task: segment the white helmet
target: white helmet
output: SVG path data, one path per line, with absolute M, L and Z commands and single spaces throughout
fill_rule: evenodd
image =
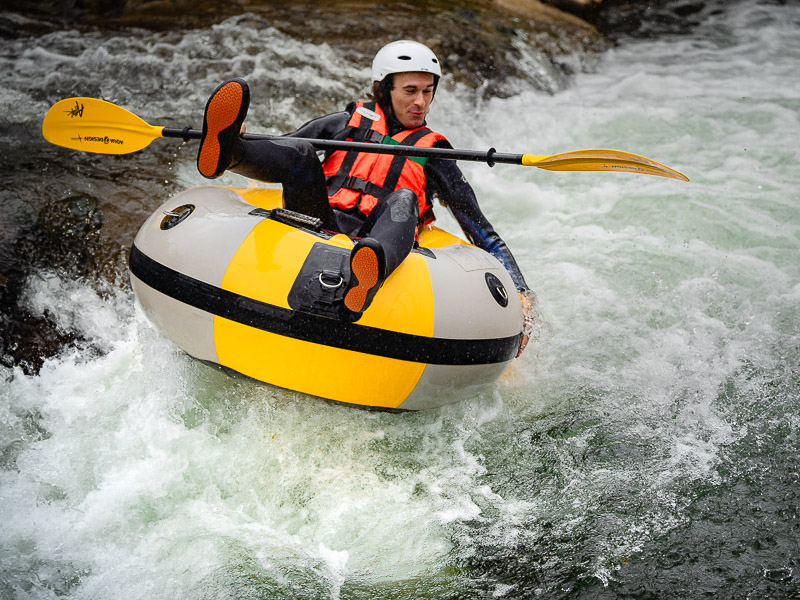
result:
M 388 74 L 407 72 L 421 72 L 430 73 L 437 77 L 441 77 L 441 69 L 439 61 L 433 52 L 427 46 L 414 41 L 402 40 L 389 43 L 379 50 L 372 61 L 372 81 L 382 81 Z

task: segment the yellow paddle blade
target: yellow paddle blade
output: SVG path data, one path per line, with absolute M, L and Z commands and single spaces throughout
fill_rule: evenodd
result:
M 62 100 L 53 105 L 46 114 L 42 126 L 43 136 L 48 142 L 75 150 L 105 154 L 125 154 L 135 152 L 146 147 L 156 138 L 161 137 L 163 127 L 151 126 L 136 115 L 110 102 L 86 97 L 76 97 Z
M 553 171 L 612 171 L 643 174 L 666 177 L 682 181 L 690 181 L 685 175 L 648 158 L 622 151 L 602 149 L 581 150 L 552 155 L 522 155 L 522 165 L 531 166 Z

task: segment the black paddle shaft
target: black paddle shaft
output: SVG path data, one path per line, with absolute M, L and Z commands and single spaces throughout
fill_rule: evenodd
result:
M 382 154 L 451 160 L 462 160 L 487 163 L 490 167 L 497 163 L 521 165 L 523 154 L 498 153 L 494 148 L 484 151 L 467 150 L 444 148 L 407 146 L 400 144 L 384 144 L 292 137 L 291 139 L 310 143 L 316 150 L 350 150 Z M 188 128 L 175 128 L 163 127 L 162 137 L 181 138 L 187 141 L 194 139 L 200 139 L 202 134 L 200 130 Z M 265 139 L 270 140 L 286 139 L 286 137 L 244 133 L 242 139 L 253 140 Z

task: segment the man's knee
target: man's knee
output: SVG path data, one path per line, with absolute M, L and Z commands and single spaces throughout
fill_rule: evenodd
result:
M 402 188 L 389 195 L 386 199 L 387 208 L 389 209 L 392 221 L 400 223 L 411 221 L 415 223 L 418 221 L 419 214 L 418 197 L 413 191 L 407 188 Z
M 320 162 L 313 147 L 309 142 L 294 140 L 288 138 L 284 140 L 272 140 L 274 147 L 278 149 L 280 163 L 285 170 L 285 175 L 281 178 L 280 183 L 302 187 L 312 187 L 317 188 L 324 185 L 324 173 Z

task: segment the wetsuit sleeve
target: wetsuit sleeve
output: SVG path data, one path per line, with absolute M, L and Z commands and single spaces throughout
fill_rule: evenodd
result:
M 530 291 L 513 256 L 503 240 L 495 231 L 479 207 L 475 193 L 454 160 L 430 159 L 426 165 L 426 186 L 430 198 L 435 192 L 441 204 L 449 209 L 471 243 L 487 251 L 497 258 L 509 273 L 519 291 Z

